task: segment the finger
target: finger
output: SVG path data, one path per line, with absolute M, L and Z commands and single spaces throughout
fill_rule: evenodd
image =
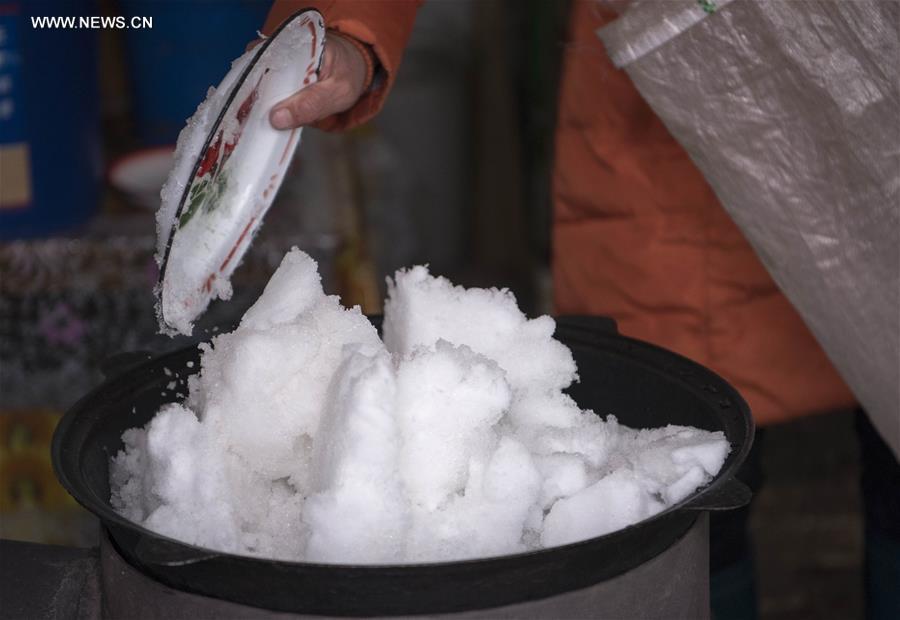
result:
M 275 105 L 270 113 L 270 122 L 275 129 L 288 129 L 308 125 L 331 115 L 348 109 L 354 102 L 352 98 L 352 89 L 339 80 L 331 79 L 318 82 L 300 91 Z

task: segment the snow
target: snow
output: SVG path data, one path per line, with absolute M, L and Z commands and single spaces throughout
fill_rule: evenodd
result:
M 189 396 L 184 403 L 166 405 L 145 428 L 125 431 L 122 450 L 111 461 L 112 506 L 124 516 L 155 531 L 196 545 L 237 554 L 327 563 L 378 564 L 443 561 L 508 554 L 565 544 L 606 534 L 652 516 L 689 496 L 719 471 L 730 449 L 722 433 L 674 426 L 638 431 L 583 410 L 561 391 L 578 378 L 572 353 L 552 336 L 556 325 L 549 316 L 528 320 L 507 290 L 460 288 L 420 267 L 399 271 L 389 282 L 383 341 L 358 308 L 347 309 L 323 291 L 314 260 L 295 248 L 288 254 L 262 294 L 234 332 L 219 335 L 203 348 L 199 373 L 188 380 Z
M 623 468 L 612 472 L 590 486 L 570 496 L 559 499 L 552 507 L 544 520 L 541 543 L 544 547 L 552 547 L 606 534 L 628 526 L 663 510 L 666 506 L 645 491 L 636 472 Z

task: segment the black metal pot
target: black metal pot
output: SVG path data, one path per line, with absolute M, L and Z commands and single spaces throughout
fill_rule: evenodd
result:
M 614 413 L 622 423 L 636 428 L 677 424 L 724 432 L 733 449 L 718 475 L 706 486 L 676 505 L 647 520 L 608 535 L 555 548 L 507 556 L 453 562 L 381 566 L 333 565 L 276 561 L 233 555 L 189 545 L 150 531 L 118 515 L 110 506 L 109 461 L 122 447 L 121 435 L 126 429 L 145 425 L 164 403 L 181 400 L 186 394 L 186 377 L 199 369 L 199 352 L 194 346 L 152 360 L 145 354 L 126 354 L 113 361 L 109 380 L 74 406 L 62 419 L 53 438 L 52 453 L 56 476 L 77 501 L 99 517 L 121 555 L 132 565 L 165 584 L 191 592 L 266 609 L 337 616 L 435 614 L 489 608 L 547 598 L 589 587 L 628 572 L 670 548 L 693 526 L 700 512 L 734 508 L 748 503 L 751 492 L 733 477 L 751 446 L 754 426 L 746 403 L 728 383 L 700 365 L 659 347 L 618 335 L 612 320 L 588 317 L 560 317 L 556 335 L 574 354 L 582 380 L 568 391 L 580 405 L 603 415 Z M 179 381 L 175 391 L 167 388 L 174 376 Z

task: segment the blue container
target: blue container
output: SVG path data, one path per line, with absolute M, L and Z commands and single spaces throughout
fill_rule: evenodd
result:
M 68 231 L 86 222 L 98 207 L 102 166 L 100 144 L 98 100 L 99 96 L 95 57 L 97 31 L 89 28 L 64 27 L 42 28 L 33 25 L 32 17 L 98 15 L 95 3 L 88 0 L 43 0 L 39 2 L 8 2 L 0 0 L 0 239 L 30 238 Z
M 173 144 L 185 123 L 205 97 L 209 87 L 218 84 L 230 68 L 231 61 L 240 55 L 261 28 L 272 0 L 221 0 L 214 2 L 175 0 L 164 2 L 149 0 L 121 0 L 121 8 L 127 22 L 136 17 L 152 18 L 152 29 L 129 29 L 126 34 L 128 60 L 137 137 L 144 146 Z

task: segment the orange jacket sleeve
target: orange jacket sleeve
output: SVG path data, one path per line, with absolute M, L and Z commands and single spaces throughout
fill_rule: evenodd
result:
M 412 29 L 416 11 L 422 0 L 275 0 L 263 28 L 263 34 L 270 35 L 286 18 L 303 9 L 316 9 L 323 15 L 326 28 L 345 34 L 369 46 L 375 54 L 383 72 L 383 78 L 377 82 L 347 111 L 324 119 L 315 125 L 319 128 L 331 131 L 344 130 L 361 124 L 373 117 L 381 108 L 393 84 L 407 40 Z

